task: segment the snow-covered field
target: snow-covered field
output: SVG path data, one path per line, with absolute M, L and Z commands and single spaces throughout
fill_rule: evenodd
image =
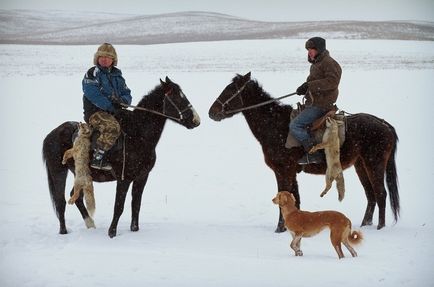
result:
M 129 232 L 130 214 L 129 197 L 118 227 L 118 236 L 111 240 L 106 234 L 112 217 L 115 183 L 95 184 L 97 209 L 95 215 L 96 229 L 87 230 L 75 206 L 68 206 L 66 214 L 69 235 L 58 235 L 58 221 L 52 209 L 41 155 L 42 141 L 47 133 L 66 120 L 82 120 L 81 78 L 90 65 L 97 46 L 30 46 L 0 45 L 0 124 L 2 135 L 0 157 L 0 286 L 307 286 L 434 286 L 433 260 L 434 212 L 432 136 L 434 104 L 434 42 L 351 40 L 329 40 L 328 45 L 332 55 L 341 63 L 344 71 L 338 105 L 349 113 L 369 112 L 387 120 L 396 128 L 399 138 L 397 162 L 402 212 L 400 220 L 395 225 L 387 203 L 387 227 L 379 232 L 374 226 L 361 229 L 366 237 L 364 243 L 356 247 L 359 257 L 353 258 L 338 259 L 329 241 L 328 231 L 302 242 L 303 257 L 295 257 L 289 247 L 290 234 L 274 234 L 279 209 L 270 201 L 277 191 L 274 175 L 263 161 L 260 146 L 251 134 L 243 117 L 239 116 L 217 123 L 207 118 L 208 108 L 235 74 L 249 72 L 275 97 L 291 92 L 303 82 L 308 72 L 304 40 L 257 40 L 249 41 L 213 42 L 142 46 L 117 46 L 119 64 L 133 93 L 134 104 L 166 75 L 179 84 L 202 118 L 201 126 L 191 131 L 170 121 L 167 125 L 157 149 L 157 163 L 149 178 L 143 197 L 139 232 Z M 303 210 L 333 209 L 346 213 L 357 229 L 363 217 L 367 199 L 352 167 L 345 171 L 347 195 L 342 203 L 338 202 L 335 188 L 324 198 L 318 197 L 324 186 L 324 177 L 302 174 L 298 176 Z M 288 98 L 284 103 L 295 104 L 298 98 Z M 67 190 L 68 194 L 73 182 L 70 175 Z

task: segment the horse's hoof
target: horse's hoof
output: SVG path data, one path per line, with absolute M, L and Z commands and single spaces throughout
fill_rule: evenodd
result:
M 276 231 L 275 229 L 275 233 L 282 233 L 286 231 L 286 227 L 282 226 L 277 226 Z
M 366 226 L 374 225 L 373 224 L 373 222 L 371 221 L 364 221 L 366 220 L 362 221 L 361 226 L 361 227 Z
M 115 237 L 117 232 L 116 230 L 111 230 L 111 228 L 108 232 L 108 236 L 111 238 Z
M 385 224 L 378 224 L 377 229 L 378 230 L 379 230 L 385 227 Z
M 66 234 L 68 233 L 66 229 L 67 228 L 60 228 L 59 233 L 59 234 L 63 234 L 61 235 Z
M 139 226 L 134 224 L 132 224 L 130 228 L 131 231 L 134 232 L 135 232 L 139 230 Z

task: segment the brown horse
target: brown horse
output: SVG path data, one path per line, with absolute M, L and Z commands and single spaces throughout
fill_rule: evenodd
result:
M 273 99 L 268 95 L 256 81 L 252 79 L 249 71 L 245 76 L 237 75 L 225 88 L 210 108 L 209 117 L 217 122 L 242 112 L 253 134 L 262 147 L 266 164 L 274 171 L 277 181 L 278 191 L 286 190 L 291 192 L 297 200 L 297 207 L 300 208 L 300 199 L 296 177 L 297 172 L 302 171 L 313 174 L 326 174 L 326 164 L 310 164 L 303 168 L 296 162 L 305 153 L 301 147 L 286 149 L 285 144 L 288 133 L 292 107 L 279 102 L 275 102 L 251 109 L 244 109 Z M 385 225 L 386 190 L 383 182 L 386 177 L 392 211 L 396 222 L 399 216 L 400 209 L 395 159 L 398 138 L 394 128 L 387 122 L 372 115 L 366 114 L 355 114 L 347 117 L 347 124 L 346 139 L 341 149 L 340 155 L 343 169 L 354 166 L 365 191 L 368 203 L 364 217 L 361 225 L 372 225 L 373 212 L 377 203 L 379 210 L 379 220 L 377 229 L 382 229 Z M 276 232 L 286 231 L 281 212 L 280 214 Z
M 156 158 L 155 149 L 158 143 L 165 125 L 166 119 L 169 118 L 189 129 L 197 127 L 200 123 L 200 118 L 178 85 L 166 77 L 166 82 L 160 80 L 161 84 L 159 85 L 139 102 L 138 106 L 134 111 L 122 110 L 116 115 L 126 136 L 120 140 L 124 143 L 123 147 L 115 147 L 107 153 L 107 159 L 112 166 L 113 172 L 91 169 L 93 181 L 100 182 L 117 181 L 116 194 L 113 219 L 108 231 L 110 237 L 116 236 L 118 221 L 123 211 L 126 195 L 129 187 L 132 182 L 132 210 L 131 231 L 139 231 L 139 216 L 142 194 L 150 172 L 155 164 Z M 62 158 L 65 151 L 72 147 L 72 137 L 78 127 L 78 122 L 65 122 L 48 134 L 43 142 L 43 158 L 45 162 L 51 199 L 60 224 L 60 234 L 66 234 L 65 215 L 65 186 L 68 170 L 74 172 L 74 163 L 71 159 L 66 166 L 62 164 Z M 87 228 L 95 226 L 83 203 L 82 194 L 75 203 L 85 221 Z

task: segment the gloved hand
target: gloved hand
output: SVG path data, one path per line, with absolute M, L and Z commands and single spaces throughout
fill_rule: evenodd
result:
M 116 111 L 117 110 L 118 110 L 122 108 L 122 105 L 121 104 L 123 103 L 120 98 L 115 96 L 111 96 L 111 100 L 112 104 Z
M 307 93 L 308 87 L 308 83 L 306 82 L 305 81 L 302 85 L 297 88 L 296 93 L 298 95 L 305 95 Z
M 122 109 L 122 105 L 120 103 L 114 102 L 113 101 L 112 105 L 116 111 L 117 110 L 118 110 Z

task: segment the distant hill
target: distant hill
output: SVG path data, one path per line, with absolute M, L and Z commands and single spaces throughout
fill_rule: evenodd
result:
M 187 12 L 153 15 L 138 15 L 83 12 L 24 10 L 8 10 L 0 9 L 0 44 L 54 44 L 67 45 L 98 44 L 104 42 L 111 42 L 117 44 L 150 44 L 183 42 L 252 39 L 300 38 L 304 39 L 316 35 L 336 39 L 376 39 L 430 41 L 434 41 L 434 22 L 416 22 L 394 21 L 385 22 L 359 21 L 328 21 L 306 22 L 272 22 L 254 21 L 223 14 L 206 12 Z

